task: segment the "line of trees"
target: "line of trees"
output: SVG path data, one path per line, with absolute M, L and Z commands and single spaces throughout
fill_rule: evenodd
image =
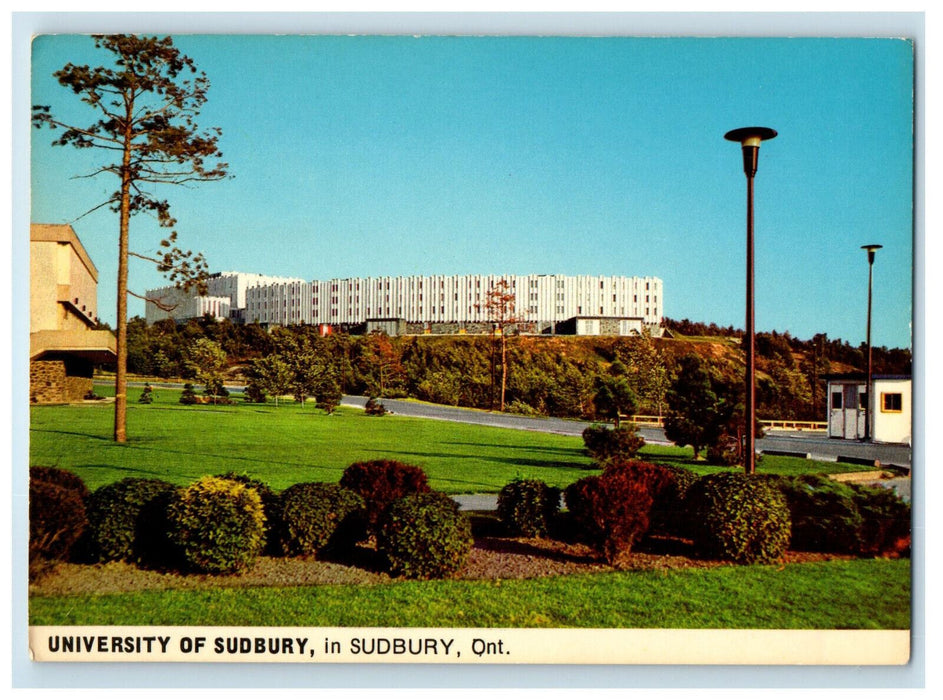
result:
M 669 396 L 685 366 L 685 356 L 695 352 L 716 385 L 729 385 L 734 394 L 742 387 L 743 358 L 739 348 L 731 345 L 652 338 L 648 335 L 625 338 L 530 337 L 505 333 L 505 351 L 496 350 L 492 336 L 429 336 L 392 338 L 378 332 L 359 337 L 340 334 L 321 337 L 316 326 L 290 326 L 269 331 L 255 324 L 239 325 L 206 318 L 179 325 L 167 320 L 148 326 L 140 317 L 129 321 L 129 371 L 149 376 L 200 380 L 188 350 L 202 338 L 214 342 L 226 356 L 225 373 L 232 382 L 255 383 L 259 392 L 270 397 L 289 395 L 298 397 L 341 392 L 382 397 L 411 397 L 443 404 L 492 409 L 496 380 L 505 385 L 505 410 L 525 414 L 608 420 L 628 414 L 666 415 L 670 408 Z M 863 367 L 863 354 L 847 353 L 848 345 L 819 336 L 813 341 L 792 341 L 787 334 L 758 334 L 758 414 L 761 418 L 823 420 L 825 373 Z M 874 348 L 875 365 L 877 373 L 907 373 L 910 368 L 910 351 Z M 832 357 L 855 360 L 860 364 L 842 362 Z

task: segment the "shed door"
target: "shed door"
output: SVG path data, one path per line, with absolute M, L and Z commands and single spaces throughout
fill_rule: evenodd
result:
M 863 407 L 863 395 L 866 389 L 866 385 L 848 384 L 831 386 L 829 399 L 830 403 L 829 420 L 829 436 L 834 438 L 857 439 L 864 437 L 864 429 L 865 411 Z
M 864 438 L 866 434 L 866 428 L 865 424 L 868 417 L 868 407 L 867 384 L 857 386 L 858 394 L 858 408 L 857 433 L 856 437 L 860 438 Z
M 857 439 L 864 436 L 863 413 L 860 409 L 859 402 L 859 394 L 861 393 L 858 385 L 852 384 L 843 386 L 844 396 L 844 430 L 843 437 L 846 439 Z
M 845 425 L 844 416 L 844 399 L 841 385 L 836 386 L 832 385 L 830 389 L 829 406 L 829 437 L 840 438 L 844 437 L 844 429 Z

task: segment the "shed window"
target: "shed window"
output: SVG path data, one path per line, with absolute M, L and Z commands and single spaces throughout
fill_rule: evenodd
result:
M 902 393 L 881 393 L 882 402 L 881 400 L 882 412 L 889 413 L 898 413 L 902 412 Z
M 831 395 L 831 409 L 842 409 L 842 391 L 833 391 Z

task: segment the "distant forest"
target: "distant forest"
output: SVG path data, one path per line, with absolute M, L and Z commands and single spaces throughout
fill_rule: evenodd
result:
M 317 326 L 302 325 L 268 329 L 256 324 L 238 325 L 208 317 L 181 324 L 163 320 L 150 326 L 139 316 L 128 323 L 129 371 L 144 377 L 194 379 L 200 374 L 191 351 L 201 338 L 212 342 L 224 354 L 226 382 L 251 384 L 272 356 L 289 358 L 303 349 L 306 362 L 316 364 L 323 375 L 333 377 L 343 393 L 390 397 L 410 397 L 437 403 L 488 409 L 495 407 L 496 383 L 500 377 L 500 351 L 490 335 L 388 337 L 379 333 L 358 336 L 337 333 L 321 338 Z M 638 397 L 637 414 L 660 415 L 665 411 L 665 397 L 675 380 L 682 356 L 697 353 L 715 376 L 734 385 L 742 380 L 744 362 L 739 330 L 684 320 L 664 319 L 664 337 L 533 336 L 508 334 L 506 410 L 522 414 L 597 419 L 604 417 L 594 404 L 598 386 L 608 378 L 624 378 Z M 821 334 L 804 341 L 785 333 L 757 333 L 757 413 L 761 419 L 825 420 L 825 374 L 865 370 L 867 348 Z M 875 347 L 872 354 L 875 374 L 910 374 L 910 349 Z
M 855 346 L 839 338 L 829 339 L 826 334 L 817 334 L 807 341 L 792 336 L 788 331 L 781 333 L 773 332 L 756 333 L 757 355 L 770 357 L 778 353 L 782 355 L 788 352 L 809 354 L 820 356 L 833 363 L 837 363 L 865 371 L 867 364 L 867 347 L 865 343 Z M 742 338 L 743 330 L 732 326 L 722 327 L 714 323 L 706 324 L 685 319 L 680 321 L 664 317 L 662 325 L 667 334 L 697 337 L 713 337 Z M 874 346 L 871 351 L 874 374 L 911 374 L 911 349 L 889 348 L 883 346 Z

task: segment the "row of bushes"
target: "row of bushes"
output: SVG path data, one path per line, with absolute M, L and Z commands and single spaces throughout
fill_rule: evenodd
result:
M 470 524 L 453 499 L 429 488 L 425 474 L 417 467 L 387 460 L 356 463 L 347 468 L 339 484 L 298 483 L 277 494 L 262 482 L 234 473 L 204 478 L 182 489 L 158 479 L 127 478 L 90 492 L 78 476 L 49 466 L 30 469 L 30 569 L 35 578 L 50 561 L 70 559 L 100 562 L 123 560 L 148 566 L 216 574 L 237 572 L 250 567 L 260 553 L 291 556 L 337 552 L 373 536 L 392 574 L 418 578 L 445 577 L 462 567 L 472 544 Z
M 393 461 L 379 460 L 349 465 L 338 484 L 300 483 L 275 494 L 266 484 L 243 475 L 229 474 L 204 478 L 183 489 L 157 479 L 125 479 L 90 492 L 76 475 L 54 468 L 32 467 L 30 485 L 30 565 L 72 556 L 89 561 L 126 560 L 148 565 L 211 573 L 233 573 L 248 568 L 259 554 L 294 556 L 349 551 L 356 543 L 372 537 L 392 574 L 416 578 L 445 577 L 461 569 L 473 542 L 469 520 L 449 496 L 432 491 L 421 468 Z M 889 490 L 839 483 L 822 476 L 781 477 L 744 475 L 727 471 L 702 477 L 682 468 L 614 458 L 606 460 L 602 473 L 581 479 L 561 491 L 537 480 L 518 479 L 504 487 L 498 497 L 498 517 L 511 534 L 533 537 L 560 536 L 583 540 L 615 564 L 648 534 L 690 538 L 698 555 L 741 563 L 775 562 L 787 548 L 865 555 L 901 554 L 909 547 L 910 507 Z M 561 513 L 561 494 L 567 510 Z
M 620 459 L 608 459 L 601 474 L 580 479 L 561 492 L 568 512 L 560 513 L 561 491 L 536 480 L 518 480 L 506 486 L 498 496 L 498 517 L 513 534 L 532 537 L 553 534 L 576 537 L 604 555 L 613 564 L 646 535 L 674 536 L 691 540 L 698 555 L 741 563 L 766 563 L 776 561 L 788 547 L 795 550 L 852 554 L 857 556 L 902 555 L 910 550 L 910 506 L 890 490 L 843 483 L 818 475 L 784 477 L 723 472 L 701 477 L 684 468 Z

